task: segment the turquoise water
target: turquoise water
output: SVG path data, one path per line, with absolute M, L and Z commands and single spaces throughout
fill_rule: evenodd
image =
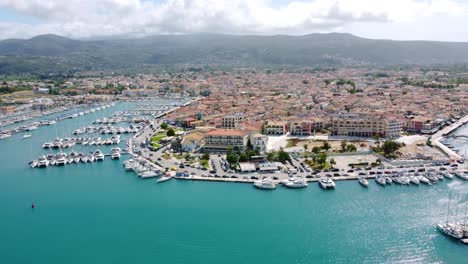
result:
M 87 125 L 93 120 L 107 115 L 126 106 L 119 105 L 99 113 L 61 122 L 55 127 L 42 127 L 33 133 L 33 138 L 22 140 L 18 135 L 0 142 L 0 263 L 306 263 L 467 263 L 468 247 L 454 241 L 436 231 L 435 224 L 445 219 L 446 202 L 449 192 L 468 192 L 468 183 L 456 179 L 432 186 L 394 186 L 381 187 L 372 182 L 367 190 L 355 182 L 338 182 L 335 191 L 323 191 L 315 183 L 302 190 L 292 190 L 281 188 L 271 192 L 257 190 L 246 184 L 237 184 L 179 181 L 173 180 L 160 185 L 153 180 L 142 180 L 122 169 L 121 162 L 108 160 L 102 163 L 73 165 L 43 169 L 30 169 L 26 163 L 44 151 L 39 147 L 48 137 L 69 136 L 73 129 Z M 31 210 L 31 202 L 36 203 L 36 208 Z

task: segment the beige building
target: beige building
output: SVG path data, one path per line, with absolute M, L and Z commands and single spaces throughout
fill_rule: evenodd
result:
M 267 135 L 283 135 L 287 133 L 287 122 L 283 122 L 281 121 L 277 122 L 273 122 L 269 121 L 264 126 L 264 133 Z
M 339 136 L 362 137 L 370 137 L 374 136 L 387 137 L 398 137 L 401 131 L 402 123 L 398 121 L 376 118 L 354 117 L 348 117 L 344 118 L 341 117 L 337 118 L 332 118 L 332 135 Z
M 247 131 L 232 129 L 216 129 L 206 133 L 204 138 L 205 142 L 204 149 L 208 151 L 225 151 L 229 148 L 243 150 L 247 144 L 248 138 L 248 133 Z
M 245 114 L 241 113 L 235 113 L 237 114 L 233 114 L 225 116 L 222 119 L 221 128 L 230 129 L 234 129 L 238 128 L 239 124 L 245 121 L 246 119 L 246 118 Z

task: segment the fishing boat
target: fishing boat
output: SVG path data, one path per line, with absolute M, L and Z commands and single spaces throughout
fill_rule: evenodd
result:
M 29 134 L 24 134 L 26 135 L 23 135 L 22 139 L 26 139 L 31 137 L 33 135 Z

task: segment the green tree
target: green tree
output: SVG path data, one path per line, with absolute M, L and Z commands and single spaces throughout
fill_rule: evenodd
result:
M 278 161 L 283 162 L 283 163 L 287 161 L 290 161 L 291 159 L 289 154 L 281 148 L 278 152 L 277 157 L 278 155 Z
M 249 159 L 249 155 L 245 152 L 244 152 L 240 154 L 239 158 L 239 162 L 247 162 Z
M 346 146 L 346 150 L 349 152 L 353 152 L 357 151 L 357 149 L 356 145 L 352 144 L 349 144 Z
M 317 146 L 316 146 L 312 148 L 312 152 L 316 154 L 318 154 L 321 150 L 321 148 Z
M 166 123 L 162 123 L 160 127 L 165 130 L 168 129 L 169 125 Z
M 210 154 L 207 152 L 203 153 L 203 154 L 201 158 L 203 160 L 209 160 L 210 158 Z
M 247 150 L 252 150 L 253 148 L 253 146 L 251 142 L 250 138 L 248 138 L 246 146 Z
M 175 132 L 173 128 L 169 128 L 167 131 L 166 135 L 169 137 L 171 137 L 175 136 Z
M 326 163 L 327 158 L 327 154 L 325 153 L 321 153 L 317 154 L 314 158 L 314 162 L 322 166 L 323 165 Z
M 345 141 L 341 141 L 341 151 L 344 152 L 346 151 L 347 142 Z
M 323 144 L 322 148 L 326 151 L 329 151 L 327 150 L 331 149 L 331 145 L 330 144 L 328 141 L 325 141 Z

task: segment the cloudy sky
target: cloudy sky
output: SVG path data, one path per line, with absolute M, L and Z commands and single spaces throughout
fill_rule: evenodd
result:
M 242 34 L 281 34 L 298 35 L 319 32 L 348 32 L 362 37 L 407 40 L 468 41 L 468 0 L 0 0 L 0 39 L 13 38 L 27 38 L 41 34 L 52 33 L 74 38 L 124 37 L 129 36 L 135 37 L 159 34 L 209 33 Z

